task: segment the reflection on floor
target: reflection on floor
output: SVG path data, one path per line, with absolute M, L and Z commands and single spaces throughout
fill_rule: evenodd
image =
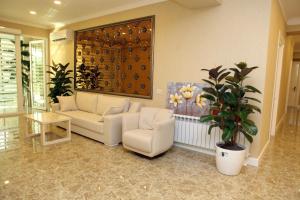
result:
M 292 126 L 286 126 L 271 142 L 267 149 L 259 168 L 245 167 L 239 176 L 231 177 L 221 175 L 216 171 L 213 157 L 178 148 L 173 148 L 167 153 L 155 159 L 148 159 L 124 150 L 121 146 L 115 147 L 108 147 L 89 139 L 73 134 L 72 141 L 46 147 L 41 147 L 38 137 L 28 138 L 23 138 L 25 121 L 23 117 L 1 118 L 0 147 L 0 200 L 13 199 L 39 199 L 103 199 L 107 200 L 116 199 L 159 200 L 159 199 L 170 200 L 184 199 L 191 200 L 214 200 L 218 199 L 227 200 L 242 200 L 246 199 L 265 200 L 277 200 L 281 199 L 300 200 L 300 130 Z M 55 127 L 53 131 L 58 133 L 63 131 Z

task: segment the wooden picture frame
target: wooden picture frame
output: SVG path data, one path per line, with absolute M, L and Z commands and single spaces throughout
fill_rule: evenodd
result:
M 74 89 L 78 91 L 96 92 L 99 93 L 125 96 L 141 98 L 152 99 L 153 93 L 153 86 L 154 36 L 155 16 L 148 16 L 142 18 L 134 19 L 75 31 L 74 46 Z

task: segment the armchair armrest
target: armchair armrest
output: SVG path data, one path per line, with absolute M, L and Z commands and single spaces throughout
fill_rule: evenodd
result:
M 122 133 L 125 133 L 123 132 L 131 130 L 135 129 L 138 129 L 139 125 L 139 118 L 140 114 L 138 113 L 126 113 L 123 115 L 122 124 Z
M 52 112 L 55 112 L 60 110 L 60 104 L 58 103 L 51 103 L 51 108 Z
M 173 118 L 168 120 L 160 122 L 154 124 L 154 131 L 153 146 L 153 150 L 159 152 L 157 153 L 163 152 L 167 150 L 172 146 L 174 141 L 175 123 L 175 119 Z
M 104 143 L 109 146 L 114 146 L 119 144 L 122 140 L 122 123 L 123 113 L 118 114 L 108 115 L 104 116 Z

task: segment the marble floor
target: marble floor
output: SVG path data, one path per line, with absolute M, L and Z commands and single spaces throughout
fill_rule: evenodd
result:
M 71 135 L 73 141 L 46 147 L 41 146 L 37 137 L 23 139 L 25 121 L 23 117 L 12 117 L 8 118 L 0 118 L 0 200 L 11 200 L 26 199 L 30 200 L 57 199 L 61 200 L 70 199 L 94 199 L 113 200 L 117 199 L 148 200 L 207 200 L 280 200 L 300 200 L 300 130 L 293 126 L 285 126 L 282 132 L 272 139 L 263 157 L 260 168 L 245 166 L 239 176 L 230 177 L 219 174 L 216 170 L 213 157 L 175 147 L 165 154 L 155 159 L 148 159 L 127 151 L 120 146 L 113 148 L 75 134 Z M 62 132 L 58 128 L 56 132 Z

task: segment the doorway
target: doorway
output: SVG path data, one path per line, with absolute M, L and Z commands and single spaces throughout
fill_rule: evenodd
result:
M 277 56 L 275 70 L 275 74 L 274 85 L 272 105 L 271 118 L 270 136 L 275 136 L 276 130 L 277 115 L 278 115 L 277 111 L 279 99 L 280 88 L 282 69 L 283 64 L 284 48 L 284 42 L 285 44 L 284 38 L 281 33 L 282 32 L 279 32 L 277 50 Z
M 0 115 L 10 114 L 18 112 L 18 100 L 17 73 L 17 58 L 16 35 L 10 34 L 0 33 Z
M 46 110 L 47 98 L 46 84 L 47 80 L 46 75 L 46 41 L 42 39 L 38 39 L 30 37 L 22 37 L 21 47 L 22 51 L 21 53 L 22 57 L 22 88 L 24 98 L 23 105 L 26 111 L 33 109 Z

